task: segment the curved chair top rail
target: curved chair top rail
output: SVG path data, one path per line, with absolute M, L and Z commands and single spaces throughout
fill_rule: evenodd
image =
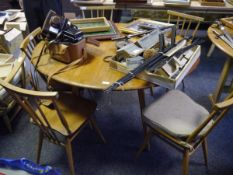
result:
M 12 85 L 5 80 L 0 79 L 0 85 L 9 91 L 14 93 L 14 92 L 27 96 L 31 96 L 45 98 L 51 98 L 56 97 L 58 96 L 58 92 L 44 92 L 29 90 L 25 89 Z
M 113 11 L 115 8 L 115 6 L 82 6 L 78 7 L 80 8 L 82 15 L 83 18 L 86 18 L 85 11 L 90 11 L 90 16 L 91 18 L 98 17 L 103 17 L 105 16 L 106 18 L 106 14 L 105 11 L 110 11 L 110 15 L 109 20 L 111 20 L 112 22 L 113 18 Z M 96 15 L 94 14 L 96 11 Z
M 192 20 L 199 21 L 203 22 L 204 20 L 204 18 L 202 17 L 197 16 L 183 13 L 175 11 L 169 10 L 167 10 L 167 14 L 170 15 L 178 16 L 179 17 L 186 18 Z
M 20 48 L 26 55 L 30 60 L 31 58 L 33 49 L 34 49 L 38 42 L 42 39 L 40 34 L 41 34 L 42 31 L 40 27 L 38 28 L 37 28 L 28 35 L 23 41 L 20 46 Z
M 200 23 L 204 21 L 204 18 L 202 17 L 192 15 L 183 13 L 170 10 L 167 11 L 168 17 L 168 24 L 169 22 L 170 24 L 172 16 L 175 19 L 176 23 L 176 25 L 177 29 L 181 29 L 179 31 L 179 35 L 183 36 L 187 36 L 190 33 L 192 37 L 192 39 L 194 38 L 200 25 Z M 193 31 L 190 30 L 190 28 L 192 23 L 195 23 L 195 27 Z
M 4 80 L 6 82 L 11 82 L 21 67 L 24 67 L 24 64 L 23 66 L 26 57 L 24 53 L 22 52 L 20 52 L 20 54 L 16 61 L 15 60 L 14 66 L 10 73 Z

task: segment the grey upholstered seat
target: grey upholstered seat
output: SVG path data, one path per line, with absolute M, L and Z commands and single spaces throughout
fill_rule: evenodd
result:
M 209 113 L 206 109 L 198 104 L 185 94 L 183 92 L 176 90 L 171 90 L 166 94 L 146 108 L 143 113 L 143 121 L 153 128 L 163 130 L 172 135 L 176 137 L 186 138 L 188 136 L 208 117 Z M 208 125 L 204 128 L 200 134 L 204 133 L 205 129 L 213 124 L 213 119 Z

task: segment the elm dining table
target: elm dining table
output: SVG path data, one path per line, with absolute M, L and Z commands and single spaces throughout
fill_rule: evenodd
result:
M 113 56 L 116 54 L 116 50 L 115 41 L 101 41 L 99 47 L 87 43 L 86 49 L 87 53 L 87 58 L 85 62 L 79 66 L 61 73 L 52 76 L 52 79 L 67 85 L 74 87 L 78 87 L 97 90 L 104 90 L 113 83 L 125 75 L 125 74 L 111 68 L 110 67 L 108 62 L 104 61 L 105 56 Z M 144 89 L 146 89 L 154 86 L 153 84 L 146 81 L 135 78 L 116 90 L 120 91 L 125 90 L 123 91 L 136 90 L 138 93 L 139 101 L 141 111 L 145 106 Z M 59 61 L 52 59 L 49 53 L 44 53 L 41 57 L 39 62 L 37 66 L 37 69 L 39 72 L 47 77 L 53 72 L 65 66 L 65 64 Z M 43 46 L 43 40 L 34 48 L 32 55 L 32 63 L 34 64 L 36 63 L 41 50 Z
M 217 28 L 215 24 L 212 24 L 208 29 L 207 34 L 208 32 L 208 36 L 212 43 L 224 53 L 227 57 L 226 59 L 221 73 L 215 90 L 212 96 L 212 98 L 213 102 L 217 102 L 221 96 L 224 88 L 226 85 L 226 81 L 233 64 L 233 48 L 232 48 L 221 39 L 214 34 L 213 32 L 214 30 L 221 34 L 222 32 Z M 232 34 L 233 34 L 233 30 L 226 27 L 225 28 Z

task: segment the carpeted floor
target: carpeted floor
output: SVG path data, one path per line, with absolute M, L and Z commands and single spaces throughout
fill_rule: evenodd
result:
M 151 152 L 145 151 L 137 161 L 134 160 L 134 156 L 143 140 L 143 136 L 138 99 L 136 90 L 129 92 L 113 92 L 110 97 L 103 96 L 102 92 L 93 92 L 93 96 L 99 104 L 98 111 L 96 111 L 96 120 L 104 135 L 107 141 L 107 144 L 102 144 L 94 132 L 91 131 L 89 127 L 85 127 L 73 144 L 73 151 L 76 164 L 75 165 L 77 174 L 82 175 L 181 175 L 182 155 L 172 147 L 162 141 L 158 137 L 153 137 L 151 144 Z M 207 169 L 204 165 L 203 155 L 200 148 L 191 158 L 189 171 L 191 175 L 229 175 L 233 174 L 233 132 L 232 128 L 233 124 L 232 111 L 231 111 L 208 137 L 209 149 L 209 166 Z M 35 161 L 36 153 L 36 147 L 38 132 L 38 128 L 29 123 L 28 116 L 23 110 L 13 123 L 13 133 L 7 133 L 3 125 L 0 123 L 0 157 L 10 158 L 15 159 L 25 157 L 30 160 Z M 226 58 L 220 51 L 216 49 L 210 59 L 205 58 L 209 47 L 209 42 L 202 47 L 201 65 L 192 74 L 185 78 L 185 92 L 202 105 L 208 109 L 211 107 L 207 96 L 214 91 L 221 69 Z M 50 165 L 62 171 L 62 174 L 66 175 L 69 173 L 67 160 L 65 152 L 63 148 L 45 142 L 42 152 L 41 163 Z M 161 95 L 166 92 L 164 88 L 159 87 L 154 89 L 154 97 L 150 96 L 149 89 L 146 93 L 147 104 L 151 103 Z

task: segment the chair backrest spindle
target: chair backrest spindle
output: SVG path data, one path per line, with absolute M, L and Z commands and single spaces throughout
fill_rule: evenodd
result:
M 90 12 L 90 14 L 89 14 L 91 18 L 98 17 L 105 17 L 109 20 L 112 21 L 113 19 L 113 11 L 115 8 L 115 6 L 81 6 L 79 7 L 80 9 L 82 14 L 82 18 L 86 18 L 89 16 L 84 12 Z M 111 12 L 110 13 L 110 15 L 107 14 L 107 11 Z
M 172 21 L 172 16 L 175 21 L 176 19 L 176 28 L 179 29 L 179 33 L 178 34 L 184 37 L 190 34 L 192 36 L 192 40 L 194 38 L 200 25 L 200 23 L 204 21 L 204 18 L 197 16 L 187 14 L 174 11 L 169 10 L 167 11 L 168 17 L 168 23 L 171 23 Z M 196 23 L 194 24 L 196 24 L 193 31 L 190 30 L 192 24 Z

